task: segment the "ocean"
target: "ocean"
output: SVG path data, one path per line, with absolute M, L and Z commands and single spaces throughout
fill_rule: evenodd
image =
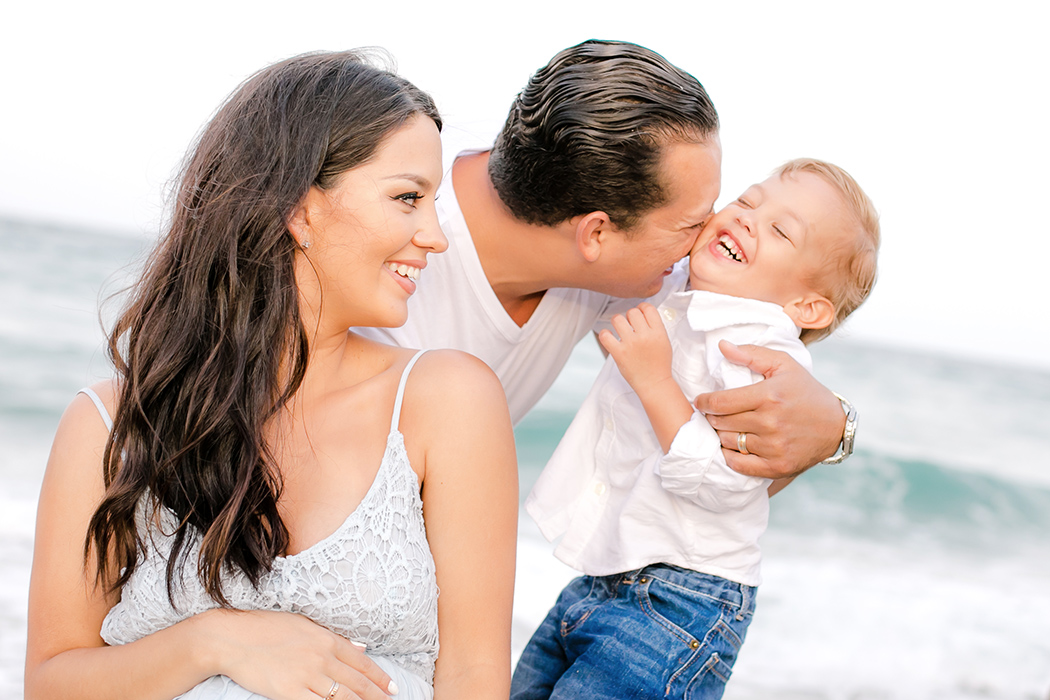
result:
M 973 699 L 1048 700 L 1050 687 L 1050 371 L 984 363 L 862 343 L 848 338 L 827 340 L 813 347 L 817 377 L 852 400 L 861 413 L 857 454 L 843 465 L 812 468 L 772 501 L 770 529 L 763 540 L 764 577 L 754 621 L 725 696 L 727 700 L 924 700 Z M 28 584 L 37 494 L 51 440 L 61 412 L 79 387 L 109 375 L 102 347 L 99 304 L 125 284 L 148 243 L 145 238 L 0 219 L 0 515 L 0 700 L 21 699 Z M 580 345 L 554 388 L 516 430 L 523 497 L 527 493 L 597 373 L 601 358 L 593 342 Z M 513 644 L 516 655 L 573 572 L 560 564 L 527 516 L 521 516 Z M 110 320 L 115 307 L 110 303 L 101 315 Z

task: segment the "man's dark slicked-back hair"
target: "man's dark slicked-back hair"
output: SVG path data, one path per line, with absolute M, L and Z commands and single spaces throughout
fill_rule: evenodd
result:
M 590 40 L 562 51 L 534 75 L 516 99 L 489 158 L 489 174 L 501 199 L 515 217 L 527 223 L 551 226 L 592 211 L 604 211 L 618 228 L 630 230 L 642 215 L 666 202 L 666 191 L 659 177 L 662 148 L 670 143 L 700 143 L 718 131 L 718 114 L 700 82 L 648 48 L 624 42 Z

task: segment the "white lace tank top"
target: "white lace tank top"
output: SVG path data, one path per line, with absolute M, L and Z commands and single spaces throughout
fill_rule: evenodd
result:
M 284 611 L 301 614 L 351 640 L 366 644 L 370 656 L 383 657 L 432 684 L 438 646 L 436 570 L 426 537 L 418 479 L 409 462 L 398 424 L 405 383 L 421 351 L 410 360 L 400 379 L 386 448 L 374 482 L 359 505 L 334 533 L 300 553 L 275 559 L 271 570 L 263 575 L 256 589 L 241 571 L 230 571 L 224 576 L 223 590 L 232 606 L 241 609 Z M 104 618 L 100 636 L 110 645 L 129 643 L 217 605 L 203 588 L 195 573 L 200 543 L 199 535 L 185 547 L 186 557 L 175 575 L 174 608 L 170 605 L 165 582 L 166 563 L 170 555 L 175 516 L 167 509 L 159 516 L 160 528 L 141 505 L 137 517 L 139 529 L 146 533 L 147 553 L 121 592 L 121 599 Z M 104 405 L 92 390 L 81 390 L 94 401 L 109 429 L 113 427 Z

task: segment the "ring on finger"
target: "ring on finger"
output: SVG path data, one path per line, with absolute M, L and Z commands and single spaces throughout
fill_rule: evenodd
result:
M 333 681 L 332 687 L 326 697 L 326 700 L 333 700 L 339 688 L 339 684 L 337 681 Z
M 742 454 L 746 455 L 750 454 L 747 448 L 746 441 L 747 437 L 747 433 L 739 432 L 737 438 L 737 450 Z

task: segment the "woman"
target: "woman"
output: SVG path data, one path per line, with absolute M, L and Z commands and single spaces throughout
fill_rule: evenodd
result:
M 264 70 L 241 86 L 206 127 L 185 166 L 171 223 L 109 339 L 118 378 L 76 396 L 60 422 L 41 491 L 30 596 L 25 697 L 243 698 L 255 693 L 273 700 L 506 697 L 509 685 L 509 646 L 517 499 L 513 437 L 499 381 L 478 359 L 451 351 L 416 353 L 367 341 L 346 328 L 400 325 L 428 254 L 446 248 L 432 202 L 441 175 L 438 115 L 428 95 L 350 52 L 299 56 Z

